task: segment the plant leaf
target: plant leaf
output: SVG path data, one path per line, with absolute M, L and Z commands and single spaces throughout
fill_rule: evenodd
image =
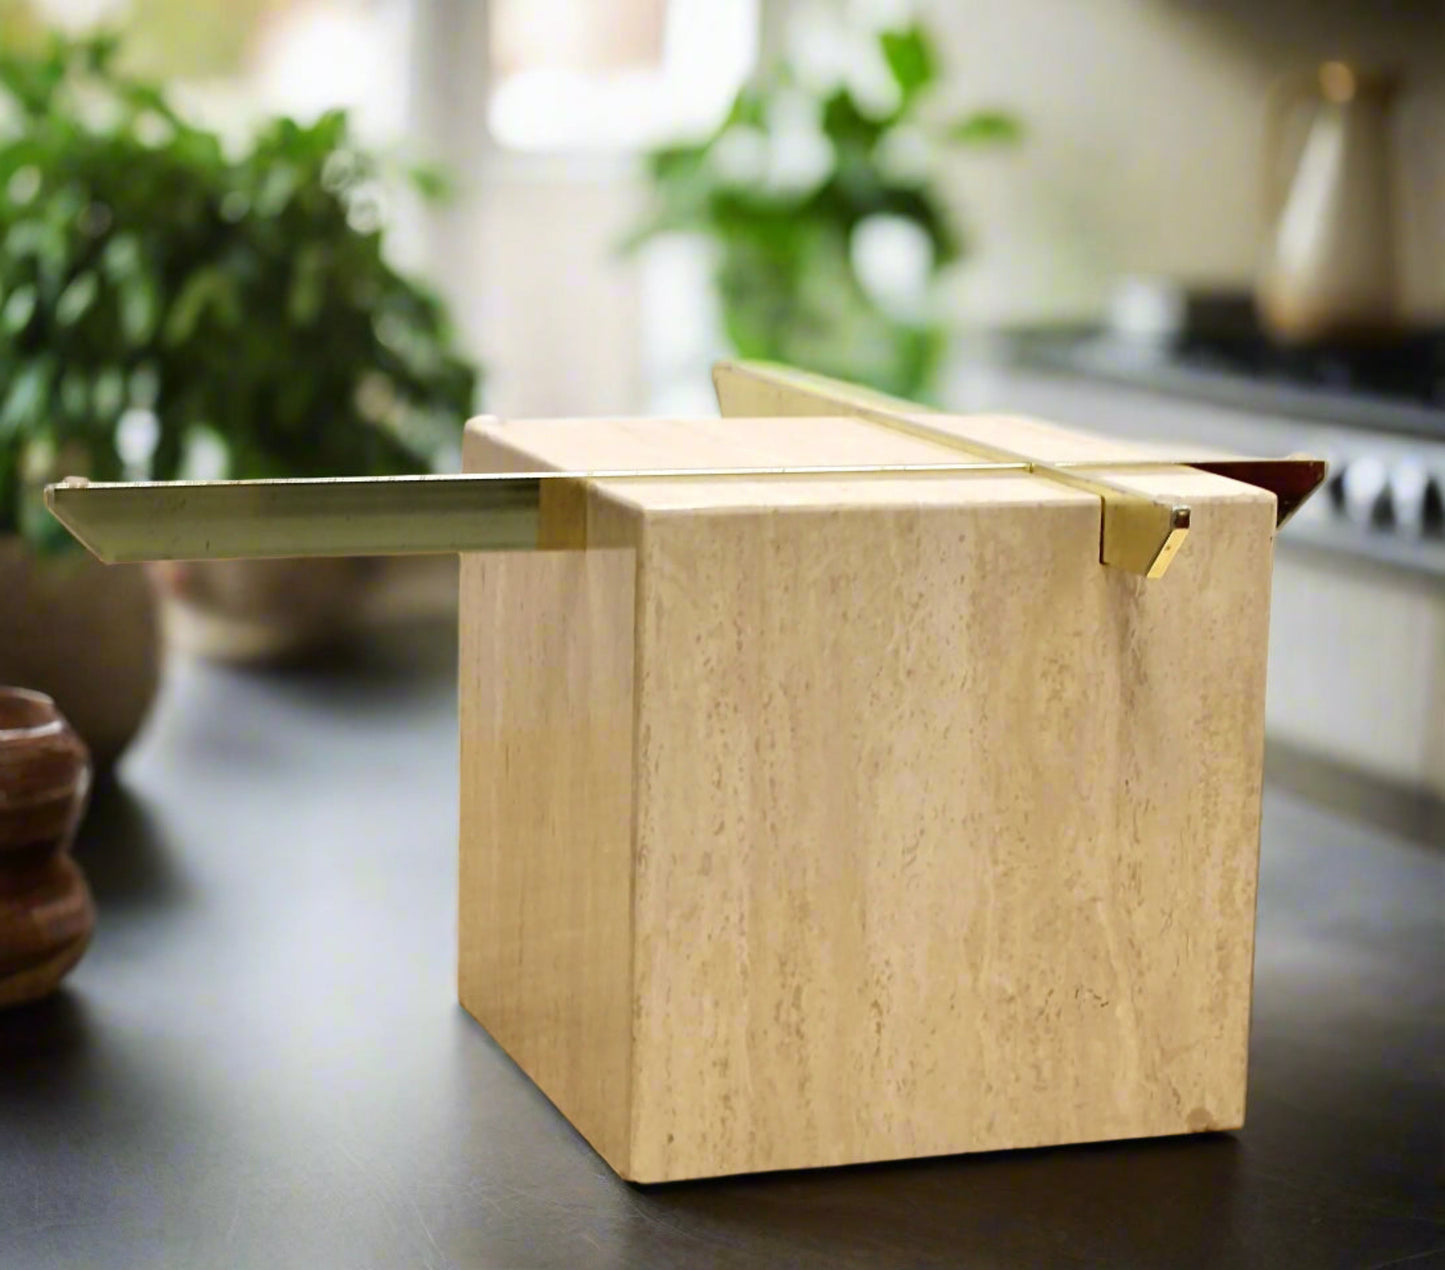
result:
M 83 318 L 94 302 L 98 292 L 98 278 L 92 270 L 85 270 L 75 276 L 58 297 L 55 308 L 56 323 L 62 327 L 74 325 Z
M 149 275 L 137 274 L 127 279 L 121 288 L 119 299 L 119 314 L 122 334 L 128 343 L 135 348 L 144 347 L 154 335 L 158 323 L 160 306 L 156 285 Z
M 215 304 L 227 281 L 218 266 L 208 266 L 192 274 L 181 289 L 167 317 L 164 334 L 167 344 L 180 345 L 191 338 L 207 308 Z
M 0 437 L 32 427 L 41 416 L 49 397 L 55 371 L 54 358 L 42 357 L 29 362 L 14 376 L 0 412 Z
M 96 377 L 94 391 L 94 407 L 98 416 L 107 422 L 117 418 L 125 402 L 125 375 L 117 366 L 108 366 Z
M 134 235 L 129 233 L 115 235 L 106 245 L 102 253 L 102 267 L 108 277 L 114 281 L 120 281 L 130 276 L 139 270 L 142 264 L 140 244 Z
M 906 30 L 881 32 L 879 40 L 883 55 L 901 92 L 905 107 L 922 90 L 934 81 L 937 73 L 937 66 L 930 39 L 922 27 L 916 24 Z
M 0 40 L 0 502 L 0 529 L 34 535 L 57 527 L 43 511 L 37 521 L 19 456 L 62 435 L 78 467 L 107 480 L 123 471 L 113 426 L 129 403 L 153 411 L 158 429 L 150 473 L 161 480 L 177 472 L 187 434 L 204 421 L 223 436 L 237 476 L 375 474 L 412 470 L 459 444 L 461 425 L 475 405 L 478 370 L 454 351 L 445 309 L 428 291 L 393 268 L 381 233 L 347 223 L 353 194 L 398 171 L 350 138 L 345 113 L 332 111 L 313 122 L 267 120 L 238 154 L 215 133 L 176 114 L 159 85 L 133 76 L 114 36 L 90 39 L 59 35 L 45 44 Z M 402 438 L 360 416 L 348 390 L 365 373 L 385 374 L 394 384 L 396 418 L 410 421 Z M 428 195 L 444 192 L 440 169 L 418 166 L 412 179 Z M 402 334 L 389 345 L 377 337 L 377 317 L 397 313 Z M 93 205 L 110 210 L 105 225 L 77 220 Z
M 287 308 L 289 319 L 298 326 L 305 327 L 313 325 L 322 308 L 324 297 L 324 275 L 327 262 L 327 251 L 321 243 L 311 242 L 302 247 L 297 254 L 294 264 Z
M 59 391 L 60 404 L 64 414 L 70 419 L 84 420 L 89 410 L 91 398 L 91 389 L 89 375 L 81 368 L 70 368 L 61 377 Z
M 425 201 L 437 203 L 448 201 L 455 196 L 455 184 L 449 172 L 439 165 L 426 163 L 413 163 L 408 170 L 408 176 L 412 185 Z
M 29 324 L 34 314 L 38 302 L 35 287 L 28 284 L 22 284 L 11 291 L 0 313 L 0 326 L 8 336 L 19 336 Z
M 1023 136 L 1022 124 L 1015 116 L 1000 110 L 991 109 L 977 111 L 954 122 L 946 129 L 945 134 L 948 139 L 958 144 L 1010 144 L 1018 142 Z

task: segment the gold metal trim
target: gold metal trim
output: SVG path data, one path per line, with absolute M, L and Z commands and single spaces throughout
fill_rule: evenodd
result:
M 76 539 L 104 563 L 311 556 L 446 554 L 466 551 L 579 549 L 586 546 L 580 495 L 589 481 L 648 481 L 950 478 L 1005 473 L 1032 474 L 1031 462 L 983 461 L 939 464 L 778 466 L 656 470 L 637 469 L 197 482 L 193 481 L 104 483 L 75 478 L 45 488 L 46 505 Z M 1093 466 L 1115 471 L 1167 471 L 1179 464 L 1154 460 L 1112 461 L 1060 464 L 1062 474 L 1084 476 Z M 1182 523 L 1173 525 L 1149 576 L 1157 576 L 1177 551 L 1188 528 L 1188 508 L 1180 508 Z M 1128 508 L 1117 508 L 1113 525 L 1127 525 Z M 1124 549 L 1118 542 L 1100 549 L 1117 557 Z
M 236 481 L 99 483 L 74 477 L 45 489 L 47 507 L 83 545 L 104 563 L 279 557 L 439 554 L 469 551 L 570 549 L 586 545 L 578 523 L 580 488 L 588 481 L 664 481 L 940 477 L 1027 470 L 1020 464 L 979 461 L 936 465 L 818 465 L 659 470 L 635 469 Z
M 1189 530 L 1190 509 L 1167 498 L 1146 495 L 1087 472 L 1088 465 L 1116 470 L 1129 464 L 1109 463 L 1094 465 L 1045 463 L 1032 457 L 931 426 L 914 417 L 930 408 L 813 374 L 764 363 L 721 362 L 714 367 L 713 380 L 722 414 L 735 417 L 791 417 L 843 413 L 961 452 L 1000 462 L 1023 463 L 1031 474 L 1092 494 L 1101 500 L 1100 560 L 1106 565 L 1151 578 L 1161 577 L 1183 544 Z
M 46 489 L 47 506 L 76 538 L 104 562 L 453 553 L 464 551 L 577 549 L 586 546 L 585 492 L 588 482 L 951 477 L 1009 472 L 1039 476 L 1101 498 L 1100 561 L 1145 577 L 1161 577 L 1187 537 L 1190 508 L 1116 485 L 1096 472 L 1167 471 L 1186 465 L 1260 486 L 1276 494 L 1280 524 L 1324 481 L 1325 464 L 1309 458 L 1047 462 L 943 431 L 917 419 L 927 408 L 839 382 L 762 363 L 722 363 L 713 372 L 723 415 L 765 418 L 846 414 L 932 441 L 970 456 L 960 463 L 728 467 L 656 470 L 644 469 L 218 482 L 91 483 L 76 477 Z

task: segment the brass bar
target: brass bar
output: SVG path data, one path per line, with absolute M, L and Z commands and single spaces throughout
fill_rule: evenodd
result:
M 594 471 L 324 478 L 250 481 L 98 483 L 75 477 L 45 489 L 46 506 L 91 553 L 106 563 L 213 559 L 434 554 L 477 551 L 558 549 L 578 545 L 574 535 L 543 536 L 542 506 L 575 497 L 578 482 L 602 480 L 745 480 L 934 477 L 1026 471 L 1024 464 L 978 461 L 952 464 L 779 466 L 664 470 L 619 469 Z
M 542 516 L 543 509 L 572 503 L 586 482 L 601 480 L 775 480 L 858 478 L 895 479 L 1035 472 L 1031 461 L 978 461 L 961 463 L 637 470 L 331 478 L 255 481 L 98 483 L 76 478 L 46 488 L 46 504 L 73 535 L 103 562 L 317 556 L 443 554 L 465 551 L 566 549 L 584 545 L 575 525 Z M 1091 467 L 1155 472 L 1180 465 L 1162 460 L 1058 464 L 1060 476 L 1085 475 Z M 1139 572 L 1158 577 L 1178 549 L 1187 528 L 1187 508 L 1184 523 L 1169 526 L 1162 546 Z M 1192 465 L 1239 479 L 1250 479 L 1244 472 L 1274 461 L 1220 461 Z M 1129 523 L 1135 507 L 1118 503 L 1103 529 L 1139 534 Z M 1324 468 L 1313 461 L 1301 468 L 1299 483 L 1313 489 Z M 1101 543 L 1101 553 L 1118 559 L 1127 554 L 1128 542 Z M 1303 497 L 1297 494 L 1287 505 L 1291 512 Z
M 1104 564 L 1151 578 L 1161 577 L 1183 543 L 1189 529 L 1190 509 L 1169 499 L 1147 495 L 1089 473 L 1083 464 L 1052 464 L 971 438 L 962 438 L 912 417 L 930 408 L 820 376 L 768 364 L 723 362 L 714 367 L 714 383 L 722 414 L 737 417 L 778 417 L 843 413 L 958 451 L 1001 462 L 1025 462 L 1030 473 L 1101 498 L 1100 560 Z M 1105 464 L 1111 470 L 1127 464 Z
M 46 505 L 82 544 L 104 562 L 365 555 L 535 548 L 538 539 L 540 481 L 533 475 L 505 475 L 478 480 L 423 477 L 346 478 L 287 481 L 92 483 L 74 479 L 46 488 Z

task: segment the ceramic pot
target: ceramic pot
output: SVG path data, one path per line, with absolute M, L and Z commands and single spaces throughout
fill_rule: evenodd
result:
M 0 683 L 24 684 L 50 695 L 86 742 L 98 770 L 111 767 L 139 730 L 157 690 L 160 666 L 160 641 L 156 597 L 140 566 L 105 566 L 77 550 L 54 558 L 37 558 L 18 537 L 0 537 L 0 670 Z
M 367 559 L 323 558 L 169 563 L 150 566 L 163 600 L 163 628 L 167 645 L 190 654 L 230 662 L 272 662 L 305 656 L 346 641 L 357 631 L 362 605 L 376 571 L 376 562 Z
M 94 908 L 88 886 L 69 852 L 89 794 L 92 770 L 87 747 L 47 695 L 22 689 L 0 687 L 0 1008 L 33 1000 L 51 993 L 82 957 L 94 927 Z
M 186 653 L 234 663 L 272 663 L 298 659 L 337 648 L 379 624 L 456 613 L 457 563 L 456 556 L 426 557 L 254 560 L 159 564 L 150 567 L 163 601 L 163 627 L 167 645 Z
M 1308 79 L 1286 78 L 1276 90 L 1266 156 L 1272 178 L 1268 192 L 1277 218 L 1256 297 L 1263 323 L 1278 340 L 1290 343 L 1372 341 L 1397 336 L 1401 325 L 1397 293 L 1392 109 L 1400 84 L 1390 75 L 1364 73 L 1339 62 L 1328 62 Z M 1296 105 L 1308 103 L 1313 114 L 1307 136 L 1291 180 L 1281 173 L 1283 121 Z

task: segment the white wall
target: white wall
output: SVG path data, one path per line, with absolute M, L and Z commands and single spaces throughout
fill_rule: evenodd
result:
M 1399 65 L 1408 77 L 1398 116 L 1405 302 L 1415 312 L 1445 312 L 1445 5 L 1335 0 L 926 0 L 920 7 L 940 37 L 951 77 L 946 96 L 957 107 L 992 101 L 1016 108 L 1029 128 L 1029 140 L 1015 156 L 967 156 L 951 165 L 947 187 L 977 233 L 979 254 L 957 278 L 954 293 L 971 320 L 1096 312 L 1113 278 L 1122 272 L 1156 272 L 1212 283 L 1249 284 L 1264 226 L 1262 186 L 1263 123 L 1271 90 L 1282 74 L 1334 56 Z
M 634 183 L 616 172 L 542 171 L 527 162 L 494 172 L 475 223 L 481 284 L 474 297 L 489 377 L 488 410 L 503 416 L 564 417 L 631 413 L 645 398 L 641 367 L 640 304 L 635 266 L 619 257 L 618 244 L 639 213 Z
M 431 218 L 427 269 L 448 300 L 469 348 L 481 358 L 485 367 L 484 409 L 501 417 L 559 417 L 639 411 L 646 398 L 642 370 L 639 269 L 620 257 L 616 247 L 638 217 L 642 195 L 634 162 L 624 156 L 522 155 L 501 152 L 486 135 L 487 8 L 483 0 L 418 0 L 413 40 L 412 143 L 445 163 L 458 177 L 459 197 L 450 209 Z
M 1267 97 L 1281 73 L 1335 55 L 1398 62 L 1410 79 L 1399 120 L 1405 300 L 1415 313 L 1445 312 L 1445 5 L 1435 0 L 920 0 L 918 7 L 941 39 L 949 77 L 942 101 L 957 110 L 984 103 L 1012 106 L 1028 125 L 1028 141 L 1015 153 L 954 155 L 943 172 L 947 193 L 974 232 L 977 249 L 946 288 L 952 317 L 965 324 L 1091 315 L 1101 311 L 1113 279 L 1125 272 L 1157 272 L 1208 283 L 1248 286 L 1262 233 L 1261 144 Z M 432 266 L 489 369 L 487 408 L 503 415 L 612 413 L 648 408 L 642 280 L 636 266 L 618 260 L 612 249 L 641 204 L 630 164 L 497 156 L 484 136 L 485 5 L 475 0 L 423 0 L 416 133 L 462 171 L 471 196 L 441 223 Z M 762 11 L 774 38 L 793 0 L 775 0 Z

